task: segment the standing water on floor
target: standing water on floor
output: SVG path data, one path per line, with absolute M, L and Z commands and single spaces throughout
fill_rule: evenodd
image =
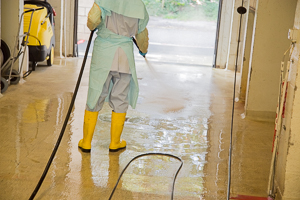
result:
M 130 109 L 128 113 L 123 132 L 123 138 L 128 142 L 127 150 L 120 154 L 120 158 L 114 158 L 120 162 L 120 166 L 125 166 L 131 158 L 142 153 L 149 152 L 154 152 L 169 153 L 178 156 L 183 159 L 184 163 L 183 167 L 180 172 L 175 185 L 176 194 L 178 199 L 185 197 L 199 199 L 204 191 L 203 184 L 203 169 L 207 152 L 207 141 L 208 119 L 211 115 L 207 105 L 209 105 L 209 95 L 201 95 L 201 92 L 209 88 L 202 87 L 192 92 L 190 88 L 196 88 L 202 78 L 210 82 L 210 77 L 211 69 L 208 68 L 183 68 L 165 65 L 163 67 L 158 64 L 153 64 L 147 59 L 145 63 L 139 63 L 140 91 L 138 105 L 135 110 Z M 173 177 L 180 164 L 176 159 L 159 156 L 149 156 L 134 161 L 124 174 L 122 180 L 122 188 L 135 193 L 146 193 L 150 197 L 160 195 L 158 199 L 169 199 Z M 107 135 L 101 134 L 109 131 L 111 111 L 109 108 L 100 112 L 96 132 L 99 138 L 95 145 L 94 153 L 100 156 L 102 150 L 109 145 L 109 139 Z M 94 183 L 101 187 L 103 187 L 111 181 L 108 177 L 104 177 L 99 173 L 95 172 Z M 104 171 L 111 167 L 109 164 L 101 166 L 104 168 L 94 167 L 99 172 Z M 188 72 L 193 69 L 193 75 Z
M 129 108 L 122 136 L 127 142 L 127 149 L 113 154 L 108 151 L 110 140 L 110 126 L 111 110 L 107 103 L 99 114 L 96 128 L 92 143 L 92 149 L 91 154 L 82 153 L 77 146 L 79 141 L 82 137 L 83 116 L 85 107 L 88 81 L 88 68 L 87 66 L 63 140 L 46 178 L 38 194 L 36 199 L 108 199 L 113 188 L 122 170 L 133 157 L 142 153 L 153 152 L 169 153 L 179 157 L 185 162 L 176 180 L 174 196 L 176 200 L 186 199 L 190 200 L 203 199 L 207 189 L 204 181 L 209 145 L 208 141 L 209 121 L 211 117 L 211 93 L 220 91 L 214 90 L 213 68 L 211 69 L 216 23 L 202 21 L 188 22 L 151 17 L 148 27 L 150 40 L 149 51 L 145 60 L 135 51 L 136 66 L 140 90 L 136 109 Z M 0 122 L 9 134 L 5 136 L 4 141 L 10 141 L 2 146 L 1 156 L 4 158 L 0 170 L 4 169 L 1 177 L 5 182 L 5 186 L 1 187 L 0 199 L 27 199 L 34 188 L 47 162 L 62 124 L 78 74 L 78 70 L 82 60 L 78 59 L 57 59 L 55 65 L 48 69 L 40 68 L 28 78 L 28 82 L 22 86 L 19 92 L 12 86 L 13 93 L 3 101 L 10 106 L 4 105 L 1 101 L 0 113 L 10 113 L 10 123 Z M 170 199 L 173 177 L 179 166 L 179 161 L 172 158 L 160 156 L 147 156 L 134 161 L 124 174 L 119 184 L 113 199 Z M 26 116 L 19 121 L 11 120 L 19 112 Z M 44 107 L 40 107 L 40 102 L 46 102 Z M 15 123 L 19 131 L 15 134 Z M 30 114 L 29 110 L 34 110 L 34 115 Z M 181 37 L 188 32 L 188 37 Z M 19 175 L 11 178 L 11 174 Z
M 136 109 L 128 109 L 122 138 L 128 142 L 126 150 L 116 153 L 109 153 L 111 109 L 107 103 L 99 114 L 96 128 L 92 143 L 92 149 L 91 154 L 82 153 L 78 148 L 78 142 L 82 137 L 82 129 L 88 82 L 88 67 L 85 72 L 65 134 L 48 174 L 37 196 L 41 199 L 108 199 L 113 188 L 122 170 L 133 157 L 142 153 L 153 152 L 169 153 L 179 157 L 185 162 L 176 180 L 174 199 L 203 199 L 208 187 L 204 180 L 207 176 L 206 169 L 209 150 L 214 148 L 208 142 L 212 116 L 211 109 L 212 102 L 221 107 L 226 106 L 227 98 L 223 99 L 224 95 L 219 95 L 221 91 L 226 91 L 225 79 L 220 71 L 216 78 L 216 71 L 209 67 L 171 65 L 148 60 L 155 71 L 159 74 L 158 78 L 149 70 L 146 61 L 137 61 L 137 71 L 140 88 L 138 103 Z M 46 69 L 38 68 L 37 72 L 32 74 L 30 82 L 17 87 L 11 86 L 10 92 L 2 99 L 0 108 L 1 124 L 7 134 L 2 134 L 4 142 L 1 146 L 1 178 L 4 182 L 0 186 L 3 191 L 0 195 L 1 199 L 27 199 L 36 185 L 48 160 L 60 130 L 69 105 L 76 80 L 81 60 L 73 59 L 66 62 L 66 66 L 56 65 Z M 112 199 L 170 199 L 173 177 L 178 168 L 180 163 L 173 158 L 158 156 L 150 156 L 135 160 L 125 172 Z M 225 151 L 217 162 L 223 164 Z M 31 87 L 35 87 L 33 96 Z M 216 117 L 216 123 L 222 118 Z M 51 85 L 51 90 L 44 89 Z

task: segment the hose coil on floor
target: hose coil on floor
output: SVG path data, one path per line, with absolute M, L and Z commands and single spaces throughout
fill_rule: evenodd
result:
M 122 176 L 125 171 L 132 162 L 138 158 L 146 156 L 156 155 L 160 155 L 165 156 L 172 157 L 180 161 L 181 163 L 177 171 L 174 176 L 173 183 L 172 187 L 171 200 L 173 200 L 174 194 L 175 182 L 178 174 L 183 165 L 183 161 L 178 157 L 171 154 L 165 153 L 157 153 L 153 152 L 155 153 L 149 153 L 141 154 L 133 158 L 125 167 L 122 171 L 120 175 L 112 192 L 109 198 L 109 200 L 111 200 L 112 197 Z

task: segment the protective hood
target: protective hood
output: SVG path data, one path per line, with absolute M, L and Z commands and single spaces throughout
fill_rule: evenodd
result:
M 145 10 L 145 6 L 142 0 L 95 0 L 95 3 L 99 5 L 101 7 L 109 11 L 112 11 L 119 14 L 129 17 L 141 19 L 144 19 Z

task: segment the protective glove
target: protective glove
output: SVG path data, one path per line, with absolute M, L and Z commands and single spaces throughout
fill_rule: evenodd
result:
M 144 58 L 145 57 L 147 53 L 148 52 L 144 53 L 140 51 L 139 50 L 140 56 L 141 54 Z
M 101 10 L 99 6 L 95 3 L 94 3 L 88 14 L 87 27 L 91 30 L 95 30 L 97 26 L 101 23 Z
M 136 34 L 136 39 L 137 45 L 139 49 L 142 52 L 146 52 L 146 54 L 148 50 L 148 46 L 149 42 L 148 31 L 146 27 L 143 31 L 138 34 Z M 140 54 L 142 55 L 141 52 Z

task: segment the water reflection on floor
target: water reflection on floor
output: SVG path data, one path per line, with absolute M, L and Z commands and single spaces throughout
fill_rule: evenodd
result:
M 136 110 L 129 108 L 122 137 L 127 141 L 127 149 L 120 152 L 109 154 L 111 110 L 107 103 L 99 114 L 90 154 L 79 152 L 77 145 L 82 135 L 82 128 L 88 81 L 88 68 L 85 70 L 81 85 L 60 147 L 36 199 L 108 199 L 122 170 L 132 158 L 142 153 L 153 152 L 169 153 L 180 157 L 184 163 L 176 181 L 174 199 L 225 199 L 227 183 L 228 142 L 230 127 L 233 72 L 206 67 L 198 67 L 154 63 L 137 61 L 137 71 L 140 88 L 140 93 Z M 9 87 L 7 91 L 0 100 L 0 122 L 2 142 L 0 149 L 1 160 L 0 167 L 1 192 L 0 199 L 25 199 L 29 197 L 40 177 L 58 137 L 73 94 L 74 87 L 82 60 L 78 59 L 58 59 L 51 68 L 41 66 L 27 78 L 25 83 Z M 273 136 L 255 137 L 259 134 L 270 131 L 273 127 L 272 123 L 250 121 L 239 116 L 243 113 L 243 103 L 237 103 L 234 149 L 237 153 L 234 154 L 233 177 L 232 194 L 244 194 L 250 191 L 255 195 L 264 195 L 268 173 L 269 156 L 268 151 L 270 144 L 265 142 Z M 146 156 L 133 161 L 124 174 L 112 199 L 170 199 L 173 178 L 180 164 L 179 160 L 163 156 Z M 254 161 L 261 166 L 255 166 L 253 159 L 258 150 L 262 154 Z M 254 144 L 256 148 L 251 148 Z

